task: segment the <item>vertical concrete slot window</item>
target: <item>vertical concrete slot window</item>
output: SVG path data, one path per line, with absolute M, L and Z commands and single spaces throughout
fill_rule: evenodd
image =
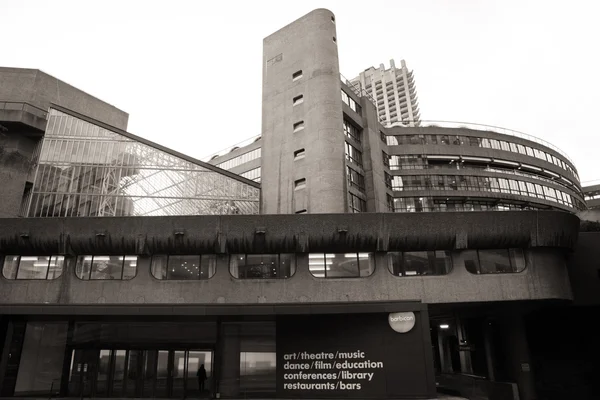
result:
M 305 149 L 299 149 L 294 152 L 294 160 L 298 160 L 304 158 L 305 156 Z
M 304 121 L 299 121 L 295 123 L 294 122 L 293 128 L 293 132 L 298 132 L 304 129 L 305 125 Z
M 294 186 L 295 190 L 297 190 L 302 189 L 306 187 L 306 179 L 304 178 L 300 178 L 302 179 L 299 179 L 294 182 Z
M 337 44 L 337 41 L 335 36 L 331 39 L 333 39 L 333 42 Z
M 335 24 L 335 17 L 333 16 L 331 16 L 331 22 Z
M 292 79 L 294 81 L 296 81 L 302 78 L 303 74 L 303 72 L 304 71 L 300 70 L 294 73 L 293 72 Z
M 295 106 L 303 103 L 303 95 L 299 95 L 293 98 L 293 106 Z

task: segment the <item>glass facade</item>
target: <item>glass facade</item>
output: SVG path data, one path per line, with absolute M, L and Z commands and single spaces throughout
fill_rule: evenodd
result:
M 317 254 L 311 253 L 309 256 L 309 270 L 312 275 L 317 278 L 353 278 L 369 276 L 373 274 L 375 268 L 374 253 L 335 253 Z
M 47 280 L 55 279 L 61 276 L 63 271 L 64 257 L 55 255 L 51 256 L 30 256 L 8 255 L 4 257 L 2 273 L 6 279 L 30 280 L 35 279 Z
M 230 272 L 233 277 L 239 279 L 284 279 L 292 277 L 296 271 L 295 254 L 232 254 L 230 258 Z
M 143 216 L 245 214 L 258 214 L 260 189 L 190 161 L 118 133 L 51 108 L 45 136 L 39 153 L 32 190 L 24 199 L 23 215 L 33 217 Z
M 411 276 L 434 275 L 446 275 L 452 270 L 452 261 L 450 252 L 446 251 L 415 251 L 411 252 L 387 252 L 388 267 L 389 271 L 396 276 Z
M 226 161 L 216 164 L 217 167 L 228 170 L 253 160 L 261 157 L 261 148 L 258 148 L 242 154 L 236 157 Z
M 83 280 L 129 280 L 135 277 L 137 270 L 138 257 L 134 255 L 126 256 L 84 255 L 86 256 L 78 256 L 77 259 L 75 272 L 77 277 Z
M 216 255 L 156 255 L 152 257 L 151 268 L 151 273 L 156 279 L 163 280 L 204 280 L 209 279 L 215 274 L 216 266 Z
M 523 250 L 515 247 L 510 249 L 471 250 L 463 252 L 464 260 L 467 271 L 473 274 L 487 274 L 510 273 L 518 273 L 523 271 L 526 267 L 526 262 Z
M 435 145 L 439 144 L 444 145 L 469 146 L 508 151 L 536 158 L 553 164 L 563 169 L 573 175 L 579 180 L 579 177 L 576 170 L 569 164 L 554 155 L 532 147 L 518 143 L 481 137 L 456 135 L 429 135 L 416 134 L 412 135 L 406 135 L 386 136 L 386 143 L 389 145 Z

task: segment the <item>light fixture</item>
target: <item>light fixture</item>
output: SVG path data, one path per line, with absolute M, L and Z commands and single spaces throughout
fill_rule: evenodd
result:
M 449 329 L 449 325 L 447 324 L 440 324 L 439 327 L 441 329 Z

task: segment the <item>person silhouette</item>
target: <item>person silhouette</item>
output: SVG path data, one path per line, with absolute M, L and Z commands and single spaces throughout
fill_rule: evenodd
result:
M 201 364 L 196 374 L 198 379 L 199 389 L 199 390 L 201 394 L 204 390 L 205 386 L 205 381 L 207 378 L 206 370 L 205 369 L 204 364 Z

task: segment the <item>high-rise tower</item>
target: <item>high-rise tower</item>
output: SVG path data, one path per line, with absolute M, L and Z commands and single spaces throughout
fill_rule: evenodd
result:
M 380 64 L 379 70 L 371 67 L 360 73 L 360 75 L 350 81 L 354 84 L 359 84 L 362 90 L 371 96 L 377 108 L 380 121 L 387 126 L 419 126 L 419 120 L 420 118 L 415 84 L 413 75 L 413 71 L 409 71 L 404 60 L 401 60 L 401 68 L 396 68 L 393 58 L 390 62 L 390 69 L 385 69 L 384 64 Z

